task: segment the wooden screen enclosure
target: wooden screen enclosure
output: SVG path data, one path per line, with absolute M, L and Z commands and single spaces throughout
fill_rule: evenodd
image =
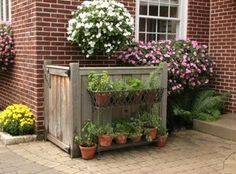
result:
M 45 129 L 45 138 L 52 142 L 67 152 L 73 157 L 78 156 L 78 147 L 74 144 L 73 140 L 76 133 L 81 133 L 81 129 L 83 122 L 89 119 L 96 122 L 97 118 L 91 103 L 91 98 L 87 90 L 88 84 L 88 75 L 91 71 L 98 72 L 107 71 L 113 81 L 126 78 L 130 76 L 144 80 L 148 77 L 150 73 L 156 69 L 156 67 L 83 67 L 79 67 L 79 63 L 71 63 L 68 67 L 51 65 L 51 61 L 44 61 L 44 107 Z M 159 76 L 161 84 L 163 91 L 159 106 L 160 115 L 162 120 L 162 126 L 166 127 L 167 97 L 167 64 L 164 64 Z M 123 117 L 129 117 L 131 113 L 133 113 L 138 108 L 134 106 L 128 106 L 122 109 L 117 108 L 105 111 L 102 116 L 103 120 L 99 120 L 104 122 L 111 121 L 116 118 Z

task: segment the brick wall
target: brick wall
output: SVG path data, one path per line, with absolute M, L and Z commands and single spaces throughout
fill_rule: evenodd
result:
M 43 132 L 43 76 L 43 60 L 50 59 L 55 64 L 67 64 L 72 61 L 79 61 L 81 66 L 114 66 L 116 63 L 114 59 L 108 59 L 101 56 L 94 57 L 93 59 L 87 59 L 78 52 L 78 47 L 72 46 L 67 40 L 66 30 L 68 21 L 71 17 L 71 11 L 75 9 L 83 0 L 12 0 L 12 25 L 15 34 L 17 54 L 15 67 L 9 72 L 0 74 L 0 107 L 3 108 L 12 102 L 24 103 L 30 106 L 37 117 L 36 125 L 38 134 Z M 232 10 L 235 10 L 235 4 L 233 0 L 229 1 L 217 0 L 212 3 L 211 25 L 210 22 L 210 0 L 189 0 L 188 23 L 188 37 L 199 41 L 208 45 L 210 37 L 210 46 L 211 56 L 217 61 L 217 79 L 214 84 L 221 90 L 236 90 L 233 86 L 235 83 L 235 47 L 235 15 Z M 135 13 L 135 0 L 121 0 L 134 16 Z M 230 103 L 229 109 L 236 111 L 236 110 L 235 92 L 232 99 L 235 104 Z M 225 26 L 228 33 L 222 33 L 222 30 Z M 209 25 L 212 29 L 209 38 Z
M 198 40 L 200 43 L 209 45 L 208 44 L 209 42 L 209 30 L 210 12 L 210 0 L 189 0 L 188 11 L 188 18 L 187 37 L 190 39 Z
M 22 0 L 12 0 L 12 26 L 15 34 L 17 54 L 15 67 L 10 74 L 0 74 L 0 108 L 3 108 L 14 102 L 20 103 L 24 103 L 30 106 L 37 117 L 36 124 L 37 133 L 42 133 L 44 128 L 43 123 L 43 60 L 49 59 L 53 61 L 54 64 L 67 64 L 72 61 L 79 61 L 81 66 L 114 66 L 116 63 L 115 59 L 107 59 L 106 57 L 98 56 L 93 58 L 87 59 L 79 53 L 77 46 L 72 46 L 67 40 L 67 33 L 66 29 L 68 24 L 68 21 L 71 17 L 71 12 L 76 9 L 78 5 L 83 1 L 81 0 Z M 134 15 L 135 9 L 135 0 L 121 0 L 132 14 Z
M 27 104 L 35 111 L 37 111 L 37 93 L 36 89 L 37 85 L 37 77 L 36 56 L 37 58 L 35 49 L 36 45 L 35 38 L 36 40 L 35 34 L 34 11 L 35 7 L 33 2 L 26 0 L 12 0 L 12 20 L 14 33 L 16 44 L 17 55 L 16 60 L 14 67 L 11 71 L 3 72 L 0 73 L 0 108 L 4 108 L 7 105 L 14 102 L 18 102 Z
M 215 88 L 222 92 L 226 91 L 231 92 L 232 96 L 228 106 L 228 111 L 236 112 L 236 0 L 215 0 L 211 2 L 211 6 L 210 39 L 210 56 L 214 59 L 216 63 L 216 67 L 215 69 L 216 73 L 213 84 Z

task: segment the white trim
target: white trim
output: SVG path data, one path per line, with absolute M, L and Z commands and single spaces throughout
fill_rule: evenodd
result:
M 158 16 L 152 16 L 144 15 L 140 15 L 140 1 L 142 0 L 136 0 L 136 4 L 135 23 L 135 41 L 139 42 L 139 19 L 142 18 L 151 19 L 170 20 L 179 21 L 177 24 L 176 39 L 186 39 L 187 37 L 187 28 L 188 10 L 188 0 L 179 0 L 179 4 L 174 4 L 174 6 L 179 6 L 178 11 L 178 18 L 168 17 L 161 17 L 160 14 L 160 3 L 161 5 L 160 0 L 158 0 L 158 5 L 159 3 L 158 10 Z M 173 4 L 170 5 L 170 0 L 169 1 L 169 6 L 173 6 Z M 170 14 L 170 9 L 169 7 L 168 14 Z M 147 5 L 149 2 L 149 0 L 147 0 Z M 166 32 L 168 32 L 167 30 Z M 157 32 L 156 34 L 158 34 Z
M 136 0 L 136 6 L 135 10 L 136 8 L 135 17 L 135 41 L 138 42 L 139 38 L 139 18 L 140 4 L 140 0 Z
M 6 0 L 3 0 L 3 21 L 6 21 Z
M 2 6 L 0 6 L 0 10 L 2 10 L 2 12 L 3 16 L 1 17 L 0 15 L 0 21 L 7 22 L 11 21 L 11 0 L 1 0 L 2 2 Z M 8 11 L 7 8 L 7 1 L 8 3 Z M 7 14 L 7 10 L 8 12 L 10 14 Z M 7 18 L 8 15 L 8 20 Z
M 9 4 L 9 19 L 10 23 L 12 18 L 11 17 L 11 11 L 12 13 L 11 9 L 12 5 L 11 7 L 11 0 L 8 0 L 9 2 L 8 6 Z
M 180 21 L 180 26 L 178 28 L 180 29 L 179 32 L 177 39 L 187 39 L 187 29 L 188 13 L 188 0 L 181 0 L 180 3 L 181 10 L 180 8 L 179 12 L 179 16 L 181 20 Z

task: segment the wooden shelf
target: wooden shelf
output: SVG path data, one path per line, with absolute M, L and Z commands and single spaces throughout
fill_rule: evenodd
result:
M 113 144 L 111 146 L 107 147 L 98 146 L 97 150 L 98 154 L 99 152 L 110 151 L 119 149 L 128 148 L 134 147 L 147 145 L 154 144 L 157 140 L 157 139 L 150 142 L 143 140 L 139 143 L 134 143 L 130 140 L 128 140 L 126 144 L 117 144 L 113 142 Z

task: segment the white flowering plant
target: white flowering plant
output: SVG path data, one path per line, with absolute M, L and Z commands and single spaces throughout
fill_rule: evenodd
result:
M 86 54 L 87 58 L 93 55 L 98 54 L 112 55 L 116 51 L 120 49 L 128 44 L 132 41 L 132 37 L 134 32 L 134 20 L 131 15 L 122 3 L 117 2 L 114 0 L 95 0 L 93 1 L 85 1 L 80 5 L 76 11 L 72 12 L 73 17 L 69 20 L 68 33 L 68 40 L 74 43 L 78 44 L 81 49 L 82 53 Z

